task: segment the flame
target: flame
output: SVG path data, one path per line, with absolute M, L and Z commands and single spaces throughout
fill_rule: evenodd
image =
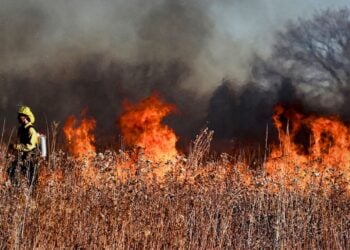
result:
M 71 154 L 79 160 L 85 164 L 81 165 L 80 173 L 83 178 L 84 183 L 93 185 L 97 183 L 98 177 L 97 169 L 93 166 L 92 162 L 93 158 L 96 154 L 95 142 L 95 138 L 94 131 L 96 127 L 96 122 L 94 118 L 85 118 L 86 110 L 81 112 L 81 119 L 79 123 L 78 119 L 74 116 L 70 116 L 66 121 L 63 129 L 66 139 L 68 143 L 68 149 Z
M 96 126 L 96 121 L 92 118 L 85 118 L 85 110 L 81 114 L 82 119 L 79 123 L 78 119 L 74 116 L 70 116 L 66 121 L 63 129 L 68 145 L 69 152 L 75 157 L 79 159 L 82 159 L 86 157 L 90 158 L 96 153 L 96 149 L 94 144 L 95 142 L 95 137 L 93 132 Z
M 176 110 L 175 106 L 163 102 L 156 93 L 136 104 L 132 104 L 128 102 L 124 102 L 124 108 L 125 110 L 119 120 L 119 125 L 123 136 L 127 145 L 140 147 L 145 152 L 143 152 L 146 158 L 156 161 L 165 161 L 173 159 L 178 153 L 176 147 L 177 138 L 173 130 L 166 125 L 161 123 L 164 118 L 165 117 Z
M 300 187 L 304 188 L 312 183 L 320 185 L 326 185 L 330 187 L 336 182 L 350 191 L 350 173 L 349 169 L 350 157 L 350 130 L 344 123 L 334 116 L 325 117 L 313 115 L 306 115 L 291 109 L 286 109 L 281 105 L 276 105 L 273 120 L 278 132 L 280 143 L 279 147 L 273 147 L 270 158 L 266 164 L 266 170 L 267 174 L 273 177 L 281 177 L 291 180 Z

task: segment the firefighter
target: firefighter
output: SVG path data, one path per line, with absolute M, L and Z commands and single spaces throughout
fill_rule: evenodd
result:
M 35 117 L 30 108 L 26 106 L 21 106 L 18 111 L 18 120 L 20 124 L 18 131 L 18 143 L 14 144 L 10 144 L 9 150 L 15 153 L 15 158 L 8 170 L 8 174 L 13 185 L 18 185 L 17 180 L 15 175 L 17 167 L 21 173 L 27 177 L 29 187 L 30 186 L 35 186 L 37 179 L 37 172 L 39 148 L 39 135 L 33 126 L 35 121 Z

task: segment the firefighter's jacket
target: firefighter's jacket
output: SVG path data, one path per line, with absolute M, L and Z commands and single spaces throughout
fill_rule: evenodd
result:
M 14 149 L 23 152 L 28 152 L 32 151 L 38 147 L 39 143 L 39 135 L 37 131 L 34 128 L 31 122 L 30 122 L 25 125 L 19 127 L 18 132 L 19 143 L 14 145 Z

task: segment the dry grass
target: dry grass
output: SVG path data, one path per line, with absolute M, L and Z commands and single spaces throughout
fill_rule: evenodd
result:
M 266 178 L 262 172 L 244 172 L 240 167 L 239 157 L 224 155 L 220 159 L 211 160 L 197 150 L 208 150 L 208 145 L 203 141 L 198 141 L 187 161 L 181 157 L 175 162 L 167 163 L 167 168 L 174 169 L 159 182 L 152 174 L 162 167 L 139 157 L 134 163 L 135 171 L 130 171 L 122 181 L 118 179 L 115 164 L 125 161 L 125 152 L 107 152 L 100 154 L 88 165 L 70 158 L 62 152 L 51 153 L 50 164 L 43 162 L 40 169 L 40 186 L 32 195 L 24 183 L 16 188 L 1 182 L 0 193 L 0 249 L 14 248 L 21 249 L 40 248 L 44 249 L 63 248 L 88 249 L 94 248 L 133 249 L 267 249 L 279 248 L 286 249 L 350 249 L 350 206 L 349 197 L 338 188 L 326 193 L 318 184 L 302 191 L 287 190 L 278 183 L 273 183 Z M 4 147 L 1 151 L 0 165 L 3 174 L 5 170 L 5 152 Z M 246 179 L 248 173 L 251 177 L 248 184 Z M 279 187 L 273 189 L 271 185 Z

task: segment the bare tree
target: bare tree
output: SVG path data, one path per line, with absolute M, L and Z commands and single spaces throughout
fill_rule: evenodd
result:
M 310 20 L 300 19 L 296 22 L 292 22 L 287 25 L 284 30 L 278 33 L 276 37 L 276 41 L 273 47 L 272 55 L 266 60 L 256 60 L 253 73 L 257 81 L 281 84 L 282 82 L 289 81 L 295 86 L 304 86 L 304 89 L 310 89 L 315 92 L 336 96 L 342 99 L 344 108 L 341 112 L 345 112 L 350 114 L 344 106 L 349 106 L 350 102 L 349 98 L 350 90 L 350 10 L 344 7 L 343 9 L 331 10 L 330 9 L 316 13 Z

